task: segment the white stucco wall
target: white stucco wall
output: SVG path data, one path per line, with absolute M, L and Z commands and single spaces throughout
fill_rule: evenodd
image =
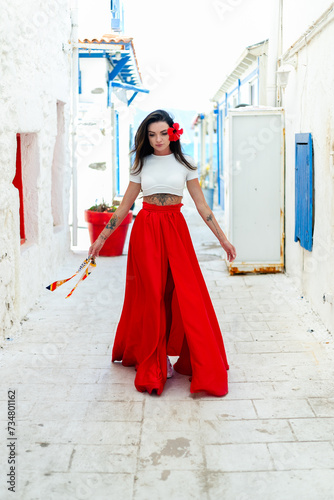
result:
M 315 310 L 320 314 L 329 330 L 334 332 L 334 305 L 323 301 L 323 295 L 334 296 L 334 194 L 333 190 L 334 176 L 333 158 L 329 153 L 334 150 L 334 104 L 333 99 L 334 77 L 334 55 L 332 49 L 332 42 L 334 38 L 334 22 L 331 22 L 297 54 L 297 69 L 291 71 L 287 87 L 283 96 L 283 105 L 286 111 L 286 273 L 296 278 L 297 284 L 300 283 L 302 292 L 310 301 Z M 311 133 L 313 138 L 314 158 L 314 193 L 315 217 L 313 243 L 313 250 L 310 252 L 302 248 L 298 242 L 294 242 L 295 214 L 295 133 Z
M 55 0 L 49 3 L 38 0 L 20 0 L 15 2 L 7 2 L 1 10 L 0 43 L 2 55 L 0 62 L 1 78 L 0 173 L 0 330 L 2 335 L 9 335 L 19 328 L 21 319 L 32 306 L 38 296 L 49 282 L 57 267 L 69 250 L 69 234 L 68 219 L 70 172 L 68 142 L 68 133 L 70 110 L 70 53 L 62 48 L 68 48 L 71 30 L 69 0 Z M 16 170 L 16 134 L 21 134 L 22 148 L 22 167 L 25 215 L 26 242 L 20 246 L 19 194 L 12 183 Z M 52 177 L 56 186 L 52 186 Z
M 122 104 L 118 102 L 116 105 L 118 109 L 119 113 L 120 123 L 120 142 L 119 146 L 120 162 L 120 194 L 124 195 L 129 183 L 130 159 L 129 152 L 130 154 L 130 125 L 133 124 L 133 116 L 135 112 L 134 108 L 123 103 Z
M 283 24 L 284 28 L 283 45 L 283 52 L 287 50 L 322 14 L 325 10 L 329 8 L 333 2 L 332 0 L 283 0 Z

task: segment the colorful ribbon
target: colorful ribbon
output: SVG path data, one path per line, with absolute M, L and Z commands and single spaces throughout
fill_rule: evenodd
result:
M 76 288 L 79 284 L 81 282 L 87 278 L 92 271 L 96 266 L 95 258 L 91 257 L 87 257 L 82 263 L 76 273 L 71 276 L 71 277 L 66 279 L 53 282 L 53 283 L 46 287 L 48 290 L 53 291 L 60 286 L 70 280 L 77 275 L 80 271 L 86 267 L 86 269 L 77 283 L 71 291 L 66 297 L 66 298 L 70 297 Z

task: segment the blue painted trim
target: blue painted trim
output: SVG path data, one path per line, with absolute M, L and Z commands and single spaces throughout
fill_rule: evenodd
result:
M 220 114 L 221 135 L 220 140 L 221 162 L 220 178 L 219 178 L 221 185 L 221 206 L 224 211 L 225 209 L 225 185 L 223 177 L 224 175 L 224 167 L 225 169 L 224 160 L 224 134 L 223 136 L 224 130 L 224 116 L 222 112 Z
M 87 51 L 90 49 L 79 49 L 79 58 L 106 58 L 107 54 L 106 55 L 106 51 L 98 51 L 100 52 L 94 51 L 94 53 L 90 52 Z M 87 52 L 80 52 L 80 50 L 84 50 Z
M 226 93 L 227 97 L 227 99 L 230 99 L 228 98 L 232 96 L 231 95 L 235 93 L 235 91 L 239 90 L 238 89 L 238 85 L 232 89 L 229 93 Z
M 217 171 L 218 191 L 218 204 L 220 205 L 221 201 L 220 188 L 220 122 L 219 124 L 220 118 L 220 112 L 219 103 L 217 103 L 217 109 L 213 111 L 216 115 L 217 125 L 216 124 L 217 134 Z
M 120 194 L 120 168 L 119 147 L 119 113 L 116 109 L 115 112 L 115 143 L 116 163 L 116 193 L 118 197 Z
M 81 94 L 82 92 L 82 83 L 81 72 L 80 68 L 79 59 L 78 60 L 78 93 Z
M 138 93 L 139 92 L 148 93 L 151 91 L 135 86 L 136 85 L 125 84 L 121 82 L 111 80 L 108 83 L 107 107 L 111 107 L 111 103 L 112 87 L 121 88 L 123 88 L 127 90 L 132 90 L 134 93 L 128 101 L 128 106 L 130 105 Z
M 111 72 L 108 72 L 108 79 L 109 81 L 114 79 L 129 61 L 130 60 L 130 56 L 124 56 L 116 65 Z
M 230 106 L 229 107 L 229 102 L 228 102 L 230 97 L 237 92 L 238 98 L 238 104 L 240 104 L 241 86 L 248 82 L 255 77 L 257 77 L 258 79 L 259 73 L 259 57 L 257 67 L 242 80 L 238 79 L 237 81 L 237 85 L 230 91 L 225 93 L 225 103 L 226 107 L 225 112 L 225 116 L 227 116 L 227 112 Z M 258 100 L 259 98 L 259 84 L 258 86 Z
M 260 58 L 258 55 L 257 62 L 257 77 L 258 75 L 257 82 L 257 102 L 258 106 L 260 103 L 259 96 L 260 84 L 259 86 L 260 80 L 260 72 L 259 68 L 260 64 Z
M 128 105 L 129 107 L 138 93 L 138 91 L 135 91 L 131 97 L 128 101 Z
M 258 76 L 258 66 L 242 80 L 241 81 L 241 85 L 243 85 L 249 81 L 250 80 L 257 76 Z
M 121 88 L 123 88 L 127 90 L 132 90 L 136 92 L 150 93 L 148 92 L 151 92 L 147 89 L 142 88 L 137 86 L 116 81 L 110 81 L 109 84 L 114 87 Z

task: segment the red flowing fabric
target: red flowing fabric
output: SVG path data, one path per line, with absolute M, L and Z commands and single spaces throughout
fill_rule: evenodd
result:
M 181 211 L 182 203 L 175 205 L 159 206 L 143 202 L 143 207 L 139 212 L 133 224 L 129 242 L 124 303 L 113 346 L 112 361 L 122 361 L 123 366 L 136 366 L 135 387 L 140 392 L 156 390 L 158 395 L 162 393 L 167 376 L 167 355 L 180 356 L 173 368 L 178 372 L 191 377 L 190 393 L 205 391 L 216 396 L 224 396 L 228 391 L 228 364 L 221 332 L 216 316 L 193 246 L 187 224 Z

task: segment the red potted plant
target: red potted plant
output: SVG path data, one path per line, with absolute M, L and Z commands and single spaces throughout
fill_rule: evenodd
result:
M 118 207 L 117 204 L 109 205 L 103 201 L 99 205 L 97 203 L 85 211 L 85 220 L 88 224 L 88 228 L 90 237 L 91 245 L 95 241 L 101 232 L 108 223 L 113 214 Z M 128 227 L 132 220 L 132 211 L 131 209 L 122 222 L 105 242 L 99 254 L 102 256 L 118 256 L 122 254 L 127 233 Z

